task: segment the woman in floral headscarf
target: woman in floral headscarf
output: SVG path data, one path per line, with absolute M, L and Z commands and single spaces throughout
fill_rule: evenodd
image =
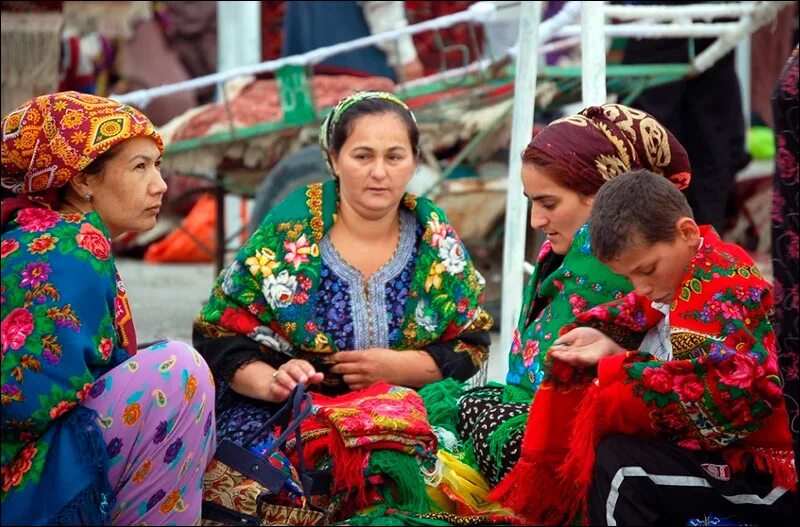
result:
M 634 289 L 628 280 L 614 273 L 591 254 L 588 221 L 594 196 L 606 180 L 631 169 L 646 168 L 668 178 L 683 189 L 690 179 L 690 167 L 686 152 L 673 136 L 649 114 L 618 104 L 588 107 L 577 114 L 554 121 L 535 136 L 523 153 L 522 181 L 525 192 L 531 203 L 531 226 L 544 232 L 547 238 L 538 256 L 534 271 L 525 290 L 518 326 L 514 333 L 506 385 L 494 384 L 469 390 L 460 400 L 459 433 L 471 458 L 491 485 L 497 485 L 519 459 L 523 435 L 530 411 L 539 420 L 545 442 L 565 440 L 558 428 L 574 410 L 566 399 L 577 393 L 585 379 L 572 379 L 561 363 L 551 361 L 548 351 L 564 326 L 575 321 L 577 315 L 593 307 L 623 297 Z M 644 335 L 624 332 L 621 327 L 615 334 L 635 348 Z M 547 456 L 558 456 L 560 444 L 543 445 Z M 560 404 L 551 405 L 555 396 L 559 398 Z M 495 491 L 495 499 L 504 497 Z
M 206 357 L 217 378 L 221 397 L 218 429 L 220 436 L 239 440 L 271 410 L 269 403 L 282 402 L 297 382 L 310 382 L 327 395 L 365 388 L 378 381 L 417 388 L 447 376 L 467 380 L 486 359 L 491 321 L 480 305 L 484 283 L 443 212 L 428 200 L 404 193 L 416 167 L 419 133 L 412 113 L 402 101 L 385 92 L 361 92 L 342 100 L 325 119 L 320 132 L 320 145 L 334 179 L 297 190 L 272 211 L 216 283 L 209 302 L 195 324 L 195 345 Z
M 144 231 L 153 228 L 166 186 L 159 172 L 162 142 L 149 120 L 137 110 L 108 99 L 75 92 L 63 92 L 33 98 L 2 119 L 2 511 L 2 524 L 46 525 L 115 524 L 194 524 L 200 519 L 200 484 L 214 440 L 213 381 L 207 366 L 198 353 L 182 342 L 166 342 L 138 351 L 129 305 L 111 253 L 111 239 L 129 231 Z

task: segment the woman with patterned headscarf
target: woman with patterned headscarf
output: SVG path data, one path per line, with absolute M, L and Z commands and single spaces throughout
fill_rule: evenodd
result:
M 130 307 L 111 252 L 111 239 L 129 231 L 141 232 L 153 228 L 166 186 L 160 174 L 162 140 L 148 119 L 136 109 L 105 98 L 74 92 L 62 92 L 33 98 L 2 118 L 2 523 L 20 525 L 141 524 L 193 524 L 199 520 L 201 500 L 199 484 L 214 446 L 213 378 L 201 356 L 184 342 L 164 342 L 138 352 Z
M 606 180 L 631 169 L 645 168 L 667 177 L 680 188 L 685 187 L 691 177 L 687 154 L 671 133 L 646 113 L 619 104 L 591 107 L 553 122 L 534 137 L 523 153 L 522 183 L 531 205 L 530 225 L 548 236 L 539 253 L 533 273 L 525 290 L 520 318 L 513 336 L 506 385 L 492 384 L 467 391 L 460 400 L 459 433 L 478 468 L 492 486 L 497 485 L 519 459 L 523 434 L 529 414 L 540 422 L 545 460 L 555 466 L 565 439 L 562 433 L 568 423 L 574 396 L 590 377 L 574 379 L 565 384 L 559 363 L 552 363 L 548 353 L 562 327 L 575 321 L 577 315 L 596 306 L 623 297 L 634 289 L 628 280 L 616 274 L 591 255 L 588 222 L 594 196 Z M 644 335 L 628 334 L 621 330 L 617 337 L 638 343 Z M 495 498 L 503 498 L 495 491 Z
M 297 383 L 306 382 L 319 394 L 327 396 L 364 391 L 376 383 L 417 388 L 446 377 L 467 380 L 486 359 L 492 318 L 481 307 L 484 282 L 444 213 L 430 201 L 404 192 L 417 164 L 419 134 L 413 114 L 403 102 L 387 92 L 359 92 L 342 100 L 326 117 L 320 131 L 321 150 L 333 178 L 327 182 L 300 188 L 271 210 L 258 229 L 219 278 L 208 302 L 195 323 L 194 343 L 208 361 L 218 383 L 218 436 L 239 443 L 284 401 Z

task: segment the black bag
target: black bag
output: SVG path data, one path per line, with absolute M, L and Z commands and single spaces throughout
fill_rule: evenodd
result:
M 330 472 L 306 470 L 303 459 L 300 424 L 312 412 L 312 400 L 302 383 L 297 385 L 284 406 L 255 432 L 240 446 L 227 439 L 220 443 L 204 475 L 202 525 L 319 525 L 325 522 L 327 515 L 325 511 L 311 504 L 309 499 L 312 494 L 325 493 L 330 487 Z M 299 460 L 294 487 L 302 489 L 303 506 L 292 505 L 288 499 L 287 484 L 291 478 L 295 478 L 294 471 L 284 467 L 291 466 L 287 458 L 279 450 L 293 432 L 297 440 Z M 287 421 L 283 431 L 270 445 L 262 458 L 249 450 L 259 439 L 266 437 L 281 420 Z M 268 460 L 273 457 L 283 460 L 283 469 L 276 466 Z

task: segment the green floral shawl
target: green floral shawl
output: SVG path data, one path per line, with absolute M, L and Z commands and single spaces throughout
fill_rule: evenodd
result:
M 238 335 L 247 336 L 261 344 L 262 350 L 277 351 L 288 356 L 307 360 L 317 367 L 321 367 L 325 356 L 338 351 L 331 335 L 319 329 L 324 326 L 315 313 L 322 260 L 318 244 L 335 222 L 338 200 L 337 181 L 332 180 L 298 189 L 272 210 L 230 266 L 220 274 L 208 303 L 195 323 L 195 329 L 208 338 Z M 406 193 L 401 203 L 425 229 L 419 244 L 410 294 L 404 308 L 401 342 L 397 343 L 397 349 L 420 349 L 432 343 L 457 339 L 462 333 L 489 330 L 493 321 L 481 306 L 484 282 L 454 230 L 447 222 L 445 214 L 429 200 Z M 469 353 L 476 366 L 485 360 L 486 348 L 459 342 L 455 351 Z
M 633 289 L 629 281 L 623 277 L 615 274 L 605 265 L 598 261 L 591 253 L 588 224 L 584 224 L 576 234 L 561 264 L 546 276 L 542 276 L 546 260 L 556 257 L 549 242 L 545 242 L 537 259 L 537 263 L 523 295 L 523 305 L 517 329 L 514 333 L 512 347 L 509 357 L 509 371 L 506 382 L 511 385 L 519 386 L 533 393 L 537 391 L 546 374 L 545 361 L 549 348 L 558 337 L 562 327 L 575 321 L 577 315 L 593 307 L 622 298 Z M 547 301 L 545 305 L 538 314 L 530 315 L 536 303 Z

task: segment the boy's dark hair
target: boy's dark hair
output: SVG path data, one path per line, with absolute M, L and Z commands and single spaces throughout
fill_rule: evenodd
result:
M 637 170 L 618 175 L 604 184 L 595 197 L 590 216 L 590 231 L 591 249 L 594 256 L 601 261 L 607 262 L 620 257 L 635 243 L 643 242 L 650 245 L 660 242 L 672 242 L 676 235 L 676 224 L 679 219 L 685 217 L 693 218 L 693 213 L 684 195 L 666 178 L 646 170 Z
M 334 152 L 338 153 L 353 131 L 354 122 L 359 118 L 368 115 L 376 115 L 392 113 L 398 116 L 405 125 L 414 156 L 419 154 L 419 130 L 410 112 L 399 105 L 389 100 L 378 98 L 361 100 L 343 113 L 333 131 L 330 147 Z

